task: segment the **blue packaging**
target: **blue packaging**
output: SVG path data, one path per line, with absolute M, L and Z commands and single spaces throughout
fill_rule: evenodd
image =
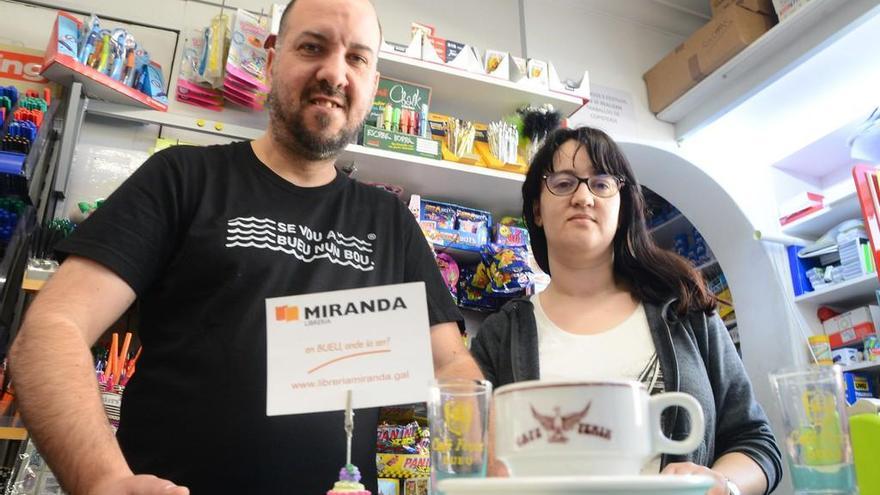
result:
M 77 59 L 78 57 L 79 27 L 74 20 L 60 14 L 57 18 L 57 54 L 64 55 Z
M 164 104 L 168 102 L 163 79 L 161 69 L 155 62 L 151 62 L 146 68 L 142 76 L 141 86 L 138 89 L 145 94 Z
M 851 405 L 861 398 L 876 398 L 874 383 L 870 375 L 856 372 L 844 372 L 843 375 L 845 386 L 845 393 L 847 402 Z
M 469 208 L 447 203 L 422 199 L 420 203 L 419 222 L 425 235 L 434 246 L 454 248 L 477 252 L 489 242 L 492 217 L 491 212 Z M 450 211 L 455 213 L 455 224 L 451 227 L 446 219 L 448 215 L 443 216 L 444 221 L 440 222 L 430 213 L 438 211 Z

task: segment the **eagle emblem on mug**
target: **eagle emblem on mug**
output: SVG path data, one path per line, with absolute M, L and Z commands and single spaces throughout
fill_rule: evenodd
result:
M 550 433 L 548 440 L 551 443 L 567 443 L 569 439 L 565 435 L 564 433 L 572 430 L 587 414 L 591 405 L 590 401 L 583 410 L 569 414 L 563 415 L 560 407 L 554 407 L 554 415 L 545 415 L 538 412 L 533 405 L 530 406 L 532 411 L 533 416 L 539 423 L 543 429 Z

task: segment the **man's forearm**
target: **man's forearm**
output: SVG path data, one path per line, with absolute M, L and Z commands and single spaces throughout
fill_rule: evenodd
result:
M 471 355 L 462 346 L 462 351 L 456 351 L 454 357 L 435 370 L 435 375 L 438 379 L 443 378 L 459 378 L 479 380 L 485 379 L 479 367 Z
M 733 452 L 724 455 L 717 459 L 712 469 L 721 473 L 726 477 L 737 485 L 743 495 L 760 495 L 765 493 L 767 488 L 767 481 L 766 476 L 760 466 L 747 455 L 737 452 Z
M 87 493 L 96 481 L 131 474 L 108 422 L 101 402 L 89 347 L 73 324 L 60 318 L 34 316 L 26 319 L 10 353 L 10 367 L 18 405 L 29 433 L 66 490 L 73 494 Z

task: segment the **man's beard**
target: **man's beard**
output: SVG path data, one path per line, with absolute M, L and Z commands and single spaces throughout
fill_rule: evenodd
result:
M 344 127 L 336 134 L 325 138 L 318 133 L 313 132 L 307 127 L 303 113 L 308 104 L 307 100 L 298 108 L 285 107 L 274 85 L 268 95 L 267 104 L 272 122 L 271 131 L 275 140 L 292 152 L 308 160 L 314 161 L 323 160 L 337 156 L 351 142 L 355 139 L 363 122 L 359 122 L 354 125 Z M 320 94 L 330 96 L 340 96 L 347 103 L 347 99 L 328 86 L 323 80 L 318 90 L 304 93 L 309 95 Z M 321 131 L 325 129 L 332 123 L 329 115 L 321 115 L 316 122 Z

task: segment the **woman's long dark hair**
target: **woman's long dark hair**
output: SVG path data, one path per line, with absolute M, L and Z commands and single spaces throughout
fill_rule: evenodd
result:
M 621 201 L 618 227 L 613 240 L 614 275 L 627 282 L 632 293 L 641 301 L 659 304 L 676 297 L 675 311 L 680 317 L 690 312 L 699 311 L 709 314 L 716 308 L 716 301 L 706 286 L 701 274 L 684 258 L 657 246 L 647 228 L 645 198 L 627 160 L 615 142 L 604 132 L 594 128 L 582 127 L 575 129 L 558 129 L 549 135 L 534 157 L 522 188 L 523 214 L 530 234 L 533 253 L 540 268 L 550 275 L 547 241 L 543 228 L 536 225 L 533 206 L 537 203 L 544 188 L 543 174 L 553 171 L 553 158 L 563 143 L 573 140 L 586 150 L 597 172 L 625 178 L 625 185 L 620 189 Z

